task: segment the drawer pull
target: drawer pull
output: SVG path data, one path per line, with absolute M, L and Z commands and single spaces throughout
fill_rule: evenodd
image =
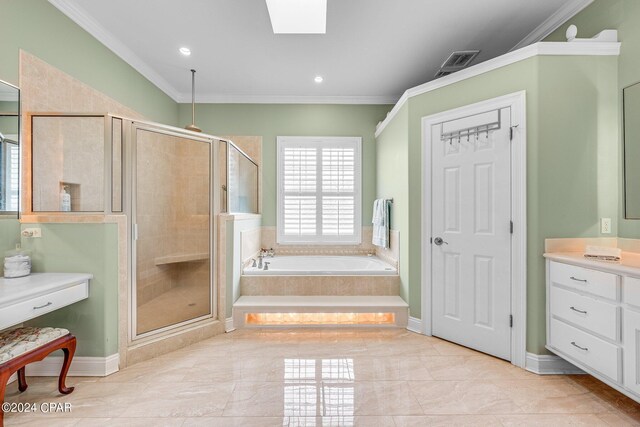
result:
M 570 276 L 570 279 L 575 281 L 582 282 L 586 283 L 588 281 L 585 279 L 579 279 L 573 276 Z
M 47 302 L 46 304 L 39 306 L 34 306 L 33 309 L 35 310 L 44 308 L 48 306 L 52 305 L 52 302 Z
M 573 306 L 571 306 L 570 309 L 576 312 L 583 314 L 587 314 L 587 311 L 582 311 L 584 310 L 577 309 Z
M 588 348 L 582 347 L 578 345 L 574 342 L 571 342 L 572 345 L 577 348 L 584 351 L 588 351 Z

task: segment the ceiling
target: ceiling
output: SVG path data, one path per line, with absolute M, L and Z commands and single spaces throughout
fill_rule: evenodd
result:
M 196 102 L 256 102 L 394 103 L 408 88 L 430 81 L 442 63 L 453 50 L 481 49 L 473 65 L 539 40 L 594 0 L 328 0 L 326 35 L 273 34 L 265 0 L 48 0 L 120 56 L 175 100 L 179 102 L 191 102 L 191 67 L 196 69 Z M 177 50 L 183 46 L 190 47 L 192 55 L 184 58 Z M 324 76 L 323 84 L 313 83 L 316 75 Z

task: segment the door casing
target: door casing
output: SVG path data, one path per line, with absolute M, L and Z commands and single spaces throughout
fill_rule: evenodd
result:
M 526 91 L 520 91 L 514 93 L 427 116 L 422 118 L 422 148 L 423 154 L 421 192 L 423 196 L 422 211 L 422 265 L 421 278 L 422 334 L 432 336 L 432 268 L 431 264 L 432 250 L 432 217 L 431 213 L 432 183 L 431 127 L 436 124 L 497 109 L 511 108 L 511 127 L 513 131 L 511 157 L 511 217 L 514 224 L 512 238 L 511 267 L 511 302 L 513 321 L 511 332 L 511 363 L 524 369 L 526 360 L 526 254 Z

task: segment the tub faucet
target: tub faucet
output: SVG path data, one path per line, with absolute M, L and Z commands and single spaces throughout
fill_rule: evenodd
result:
M 258 266 L 256 266 L 260 269 L 264 268 L 263 267 L 263 261 L 264 255 L 263 257 L 262 252 L 258 257 L 259 263 L 258 261 Z
M 270 262 L 264 262 L 264 266 L 263 270 L 265 271 L 269 270 L 268 265 L 269 267 Z
M 252 258 L 251 260 L 252 262 L 252 266 L 253 268 L 257 267 L 256 259 Z

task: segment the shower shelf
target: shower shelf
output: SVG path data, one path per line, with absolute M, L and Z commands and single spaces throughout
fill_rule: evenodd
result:
M 155 258 L 154 262 L 156 266 L 170 264 L 187 262 L 198 261 L 204 261 L 209 259 L 209 253 L 189 253 L 187 254 L 176 254 Z

